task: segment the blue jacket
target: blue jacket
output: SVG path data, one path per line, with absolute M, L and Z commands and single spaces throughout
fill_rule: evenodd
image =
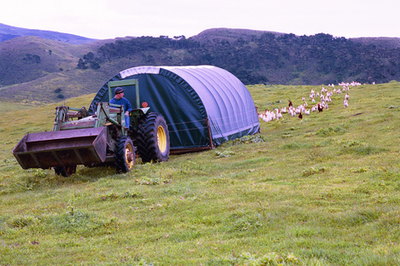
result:
M 114 104 L 123 105 L 124 107 L 125 112 L 128 111 L 132 111 L 131 103 L 126 98 L 122 98 L 118 100 L 114 98 L 113 97 L 110 101 L 110 103 Z

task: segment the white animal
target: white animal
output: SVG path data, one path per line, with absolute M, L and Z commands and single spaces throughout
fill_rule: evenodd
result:
M 318 105 L 316 104 L 317 105 L 313 105 L 311 109 L 312 112 L 314 112 L 318 110 Z
M 295 114 L 295 109 L 292 107 L 288 109 L 289 114 L 293 117 L 297 114 Z
M 278 109 L 276 109 L 276 119 L 278 120 L 283 117 L 280 110 Z

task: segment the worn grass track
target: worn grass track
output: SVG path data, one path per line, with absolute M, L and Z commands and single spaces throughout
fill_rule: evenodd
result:
M 284 120 L 261 122 L 261 137 L 248 138 L 235 142 L 228 142 L 214 150 L 198 153 L 171 156 L 169 162 L 158 164 L 137 164 L 132 172 L 118 176 L 113 168 L 92 168 L 78 167 L 77 174 L 71 178 L 56 176 L 52 170 L 22 170 L 10 152 L 22 136 L 28 132 L 51 130 L 55 105 L 17 109 L 2 104 L 0 122 L 0 265 L 279 265 L 400 265 L 400 172 L 399 148 L 400 118 L 400 83 L 392 82 L 387 84 L 357 86 L 350 89 L 349 107 L 343 108 L 343 95 L 334 94 L 328 110 L 299 119 L 284 114 Z M 311 88 L 319 92 L 322 86 L 273 86 L 256 85 L 248 87 L 259 110 L 286 106 L 289 99 L 297 106 L 304 95 L 307 99 Z M 89 104 L 93 95 L 67 100 L 67 104 L 77 107 Z

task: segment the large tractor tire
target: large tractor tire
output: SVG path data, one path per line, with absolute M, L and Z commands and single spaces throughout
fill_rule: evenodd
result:
M 114 154 L 115 161 L 115 165 L 118 173 L 125 173 L 130 171 L 133 167 L 135 163 L 135 159 L 136 155 L 135 152 L 135 148 L 132 141 L 129 137 L 125 136 L 118 138 L 115 149 L 115 156 Z
M 166 122 L 164 118 L 160 113 L 151 112 L 139 118 L 139 122 L 137 136 L 137 142 L 138 152 L 144 163 L 149 162 L 163 162 L 169 160 L 170 146 L 170 141 L 168 128 Z
M 75 174 L 77 166 L 75 165 L 71 166 L 54 167 L 54 168 L 56 175 L 61 175 L 65 177 L 68 177 L 74 174 Z

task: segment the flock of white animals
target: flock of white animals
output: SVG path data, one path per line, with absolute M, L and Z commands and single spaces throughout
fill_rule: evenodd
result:
M 312 88 L 309 97 L 312 103 L 310 108 L 306 108 L 309 106 L 306 101 L 305 97 L 301 98 L 303 103 L 294 108 L 292 101 L 289 100 L 289 104 L 288 107 L 275 108 L 274 110 L 270 110 L 266 109 L 264 113 L 258 113 L 258 117 L 267 122 L 274 120 L 278 120 L 283 118 L 283 114 L 287 113 L 293 117 L 298 116 L 301 120 L 303 117 L 303 115 L 310 115 L 311 112 L 321 112 L 325 109 L 329 109 L 328 103 L 332 102 L 331 96 L 335 93 L 338 94 L 346 93 L 344 97 L 343 105 L 346 107 L 348 106 L 349 94 L 350 87 L 358 86 L 362 84 L 354 81 L 350 83 L 346 83 L 342 82 L 337 85 L 341 88 L 336 89 L 334 84 L 328 84 L 330 90 L 326 89 L 322 86 L 321 92 L 315 92 Z

